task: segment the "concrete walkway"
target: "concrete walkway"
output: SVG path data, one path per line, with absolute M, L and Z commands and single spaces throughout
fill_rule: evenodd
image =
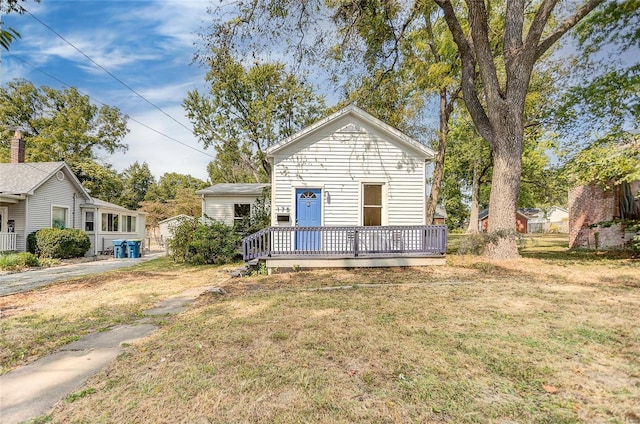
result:
M 56 282 L 69 280 L 77 277 L 99 273 L 132 266 L 140 263 L 146 261 L 160 257 L 166 254 L 165 252 L 151 252 L 140 258 L 112 259 L 64 265 L 48 268 L 29 270 L 23 272 L 0 275 L 0 296 L 5 296 L 11 294 L 33 290 Z
M 143 318 L 134 324 L 117 326 L 108 331 L 91 334 L 63 347 L 56 352 L 27 365 L 0 376 L 0 422 L 4 424 L 20 423 L 33 418 L 47 414 L 54 405 L 78 389 L 92 376 L 114 361 L 122 350 L 122 345 L 144 338 L 156 331 L 157 327 L 148 323 L 148 318 Z M 208 291 L 224 294 L 221 289 L 203 287 L 188 290 L 176 296 L 167 299 L 144 313 L 147 316 L 175 314 L 183 311 L 201 294 Z

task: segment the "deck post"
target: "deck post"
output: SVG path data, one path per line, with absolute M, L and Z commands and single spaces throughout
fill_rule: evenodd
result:
M 354 231 L 354 257 L 356 257 L 358 256 L 359 244 L 359 239 L 357 227 Z

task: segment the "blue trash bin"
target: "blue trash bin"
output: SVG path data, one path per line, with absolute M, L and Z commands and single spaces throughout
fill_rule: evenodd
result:
M 112 241 L 114 248 L 114 257 L 117 258 L 126 258 L 126 252 L 125 254 L 126 246 L 126 240 L 116 239 L 117 240 L 112 240 Z
M 141 240 L 134 239 L 132 240 L 127 240 L 128 254 L 128 258 L 137 258 L 141 257 L 140 250 Z

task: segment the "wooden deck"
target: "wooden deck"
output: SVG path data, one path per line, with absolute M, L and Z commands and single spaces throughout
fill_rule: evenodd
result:
M 268 267 L 290 268 L 295 267 L 336 267 L 409 266 L 428 265 L 441 262 L 446 252 L 447 236 L 447 227 L 442 225 L 428 226 L 388 226 L 366 227 L 269 227 L 242 240 L 244 261 L 265 260 Z

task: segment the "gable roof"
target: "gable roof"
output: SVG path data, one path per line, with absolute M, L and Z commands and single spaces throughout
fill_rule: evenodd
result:
M 180 214 L 175 216 L 164 219 L 165 220 L 158 221 L 158 224 L 162 224 L 178 220 L 185 219 L 194 219 L 194 217 L 184 214 Z
M 437 204 L 436 207 L 434 217 L 437 218 L 442 218 L 446 219 L 447 215 L 446 211 L 443 205 Z
M 218 183 L 207 188 L 196 191 L 196 194 L 200 195 L 219 196 L 258 196 L 262 194 L 264 188 L 270 187 L 270 184 L 266 183 Z
M 351 116 L 361 119 L 378 130 L 389 136 L 396 142 L 409 148 L 427 159 L 433 159 L 435 156 L 435 152 L 427 147 L 398 130 L 369 114 L 363 110 L 352 104 L 316 122 L 276 144 L 269 147 L 266 151 L 267 157 L 272 157 L 276 154 L 284 149 L 292 146 L 308 135 L 316 132 L 322 128 L 327 126 L 344 117 Z
M 116 204 L 112 203 L 96 198 L 90 199 L 92 200 L 80 206 L 85 207 L 95 207 L 114 210 L 124 212 L 133 212 L 140 215 L 146 215 L 147 213 L 145 212 L 132 210 Z
M 567 213 L 568 213 L 568 210 L 564 208 L 557 206 L 553 205 L 555 206 L 550 207 L 547 213 L 550 214 L 555 210 L 561 211 Z
M 60 171 L 65 174 L 87 200 L 91 199 L 91 197 L 65 162 L 27 162 L 23 163 L 0 163 L 0 194 L 25 195 L 23 194 L 33 195 L 35 190 L 51 178 L 57 175 Z

